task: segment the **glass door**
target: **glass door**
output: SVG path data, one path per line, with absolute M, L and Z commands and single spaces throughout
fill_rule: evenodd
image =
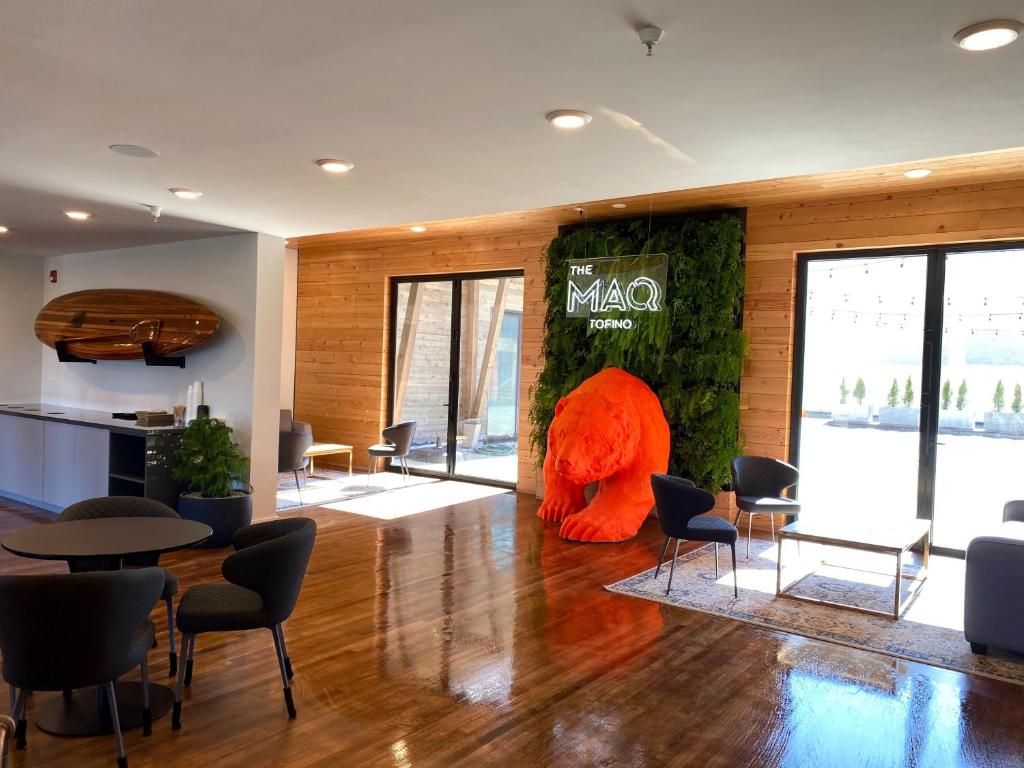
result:
M 970 540 L 1001 520 L 1003 506 L 1008 500 L 1024 498 L 1024 481 L 1018 468 L 1024 466 L 1024 408 L 1020 387 L 1024 386 L 1024 248 L 946 252 L 938 429 L 933 510 L 933 535 L 936 546 L 963 551 Z
M 801 480 L 798 493 L 804 516 L 879 523 L 915 517 L 918 511 L 921 429 L 922 356 L 928 264 L 927 253 L 912 253 L 833 259 L 805 259 L 800 262 L 801 285 L 794 390 L 796 398 L 792 433 Z
M 430 475 L 461 478 L 514 487 L 518 472 L 519 389 L 524 282 L 521 271 L 465 275 L 394 279 L 392 286 L 390 421 L 415 420 L 418 426 L 408 461 L 411 470 Z

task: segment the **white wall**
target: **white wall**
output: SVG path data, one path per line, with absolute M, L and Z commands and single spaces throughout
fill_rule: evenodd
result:
M 44 263 L 41 257 L 1 253 L 0 258 L 0 402 L 31 402 L 40 400 L 41 374 L 40 370 L 41 344 L 34 336 L 34 322 L 36 315 L 43 305 Z
M 297 305 L 298 254 L 297 249 L 286 249 L 284 259 L 282 319 L 281 378 L 280 408 L 294 410 L 295 359 Z
M 169 409 L 176 403 L 184 404 L 188 385 L 197 379 L 205 383 L 205 397 L 213 416 L 224 419 L 233 429 L 242 451 L 253 459 L 254 513 L 258 518 L 274 515 L 281 346 L 282 291 L 284 252 L 283 240 L 263 235 L 244 234 L 143 247 L 49 257 L 45 269 L 58 269 L 58 284 L 46 283 L 44 301 L 69 292 L 100 288 L 129 288 L 158 290 L 178 294 L 199 301 L 221 317 L 220 329 L 210 341 L 186 354 L 187 368 L 147 367 L 143 361 L 101 361 L 94 365 L 57 362 L 56 354 L 47 348 L 43 354 L 41 398 L 44 402 L 102 410 Z M 272 424 L 273 440 L 267 435 Z

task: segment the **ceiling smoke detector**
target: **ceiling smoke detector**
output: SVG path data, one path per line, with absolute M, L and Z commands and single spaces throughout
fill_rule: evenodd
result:
M 649 57 L 653 55 L 653 50 L 662 39 L 664 35 L 664 30 L 655 26 L 647 26 L 636 31 L 641 42 L 646 48 L 646 55 Z

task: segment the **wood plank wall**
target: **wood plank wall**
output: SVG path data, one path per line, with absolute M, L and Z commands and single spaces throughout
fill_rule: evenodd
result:
M 539 370 L 543 322 L 542 249 L 557 232 L 559 214 L 548 211 L 516 216 L 514 231 L 506 231 L 508 218 L 496 217 L 493 232 L 481 216 L 464 235 L 409 242 L 407 233 L 340 236 L 340 240 L 313 238 L 300 247 L 296 388 L 296 416 L 312 422 L 318 440 L 355 443 L 358 465 L 367 445 L 376 440 L 386 414 L 388 279 L 394 275 L 523 268 L 526 276 L 523 339 L 523 378 L 520 403 L 520 491 L 532 493 L 536 484 L 534 460 L 527 450 L 529 392 Z M 771 182 L 770 193 L 785 201 L 748 207 L 747 262 L 744 327 L 750 341 L 750 352 L 741 381 L 741 429 L 747 452 L 784 458 L 788 455 L 793 346 L 796 254 L 802 252 L 1024 238 L 1024 177 L 946 187 L 909 185 L 897 174 L 889 192 L 794 199 L 782 180 Z M 699 195 L 691 191 L 677 210 L 700 208 Z M 733 190 L 727 200 L 730 205 L 745 205 L 741 192 Z M 668 192 L 658 212 L 671 212 L 675 201 Z M 751 202 L 765 203 L 764 191 L 751 193 Z M 707 200 L 719 202 L 722 194 L 708 189 Z M 872 178 L 876 190 L 888 182 Z
M 528 448 L 530 390 L 539 373 L 543 323 L 543 255 L 545 246 L 557 233 L 557 226 L 549 222 L 441 238 L 355 240 L 300 248 L 299 256 L 295 410 L 298 418 L 312 423 L 316 441 L 353 444 L 356 467 L 367 467 L 367 446 L 379 441 L 387 411 L 389 287 L 391 277 L 520 269 L 524 270 L 524 288 L 519 429 L 520 434 L 519 491 L 532 494 L 536 487 L 536 463 Z

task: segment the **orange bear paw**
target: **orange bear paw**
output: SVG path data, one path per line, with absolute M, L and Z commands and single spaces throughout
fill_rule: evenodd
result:
M 563 521 L 559 531 L 559 536 L 565 539 L 586 542 L 618 542 L 630 538 L 633 534 L 623 531 L 621 525 L 616 524 L 614 520 L 603 519 L 594 515 L 580 513 L 568 517 Z
M 569 516 L 577 513 L 581 510 L 568 499 L 546 498 L 537 512 L 538 517 L 547 522 L 561 522 Z

